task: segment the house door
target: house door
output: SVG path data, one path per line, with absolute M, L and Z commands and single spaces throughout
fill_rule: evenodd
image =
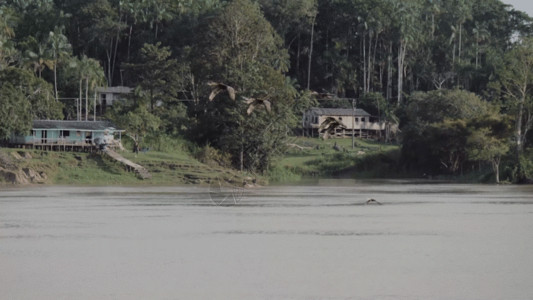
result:
M 46 144 L 47 142 L 47 132 L 46 130 L 42 130 L 41 135 L 41 142 L 42 144 Z

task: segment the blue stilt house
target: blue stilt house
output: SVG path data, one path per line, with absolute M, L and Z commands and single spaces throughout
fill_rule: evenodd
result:
M 95 148 L 101 145 L 110 145 L 117 141 L 120 141 L 123 130 L 118 129 L 109 121 L 77 121 L 55 120 L 34 120 L 30 134 L 25 136 L 17 135 L 13 135 L 9 141 L 10 145 L 17 146 L 35 148 L 43 148 L 61 150 L 84 148 Z

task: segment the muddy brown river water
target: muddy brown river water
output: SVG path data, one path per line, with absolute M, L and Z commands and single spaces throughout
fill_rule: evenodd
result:
M 0 299 L 444 299 L 533 299 L 533 187 L 418 183 L 406 181 L 356 181 L 322 180 L 309 185 L 264 187 L 246 190 L 243 194 L 201 187 L 66 187 L 54 186 L 0 189 Z M 383 205 L 363 205 L 369 197 L 378 200 Z

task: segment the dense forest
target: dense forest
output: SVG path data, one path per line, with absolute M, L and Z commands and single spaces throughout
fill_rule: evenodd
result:
M 406 170 L 418 170 L 431 174 L 457 174 L 488 166 L 507 180 L 524 183 L 533 173 L 531 155 L 533 115 L 533 30 L 531 17 L 496 0 L 127 0 L 4 0 L 0 7 L 0 139 L 14 132 L 28 132 L 32 119 L 76 119 L 109 118 L 127 130 L 130 135 L 142 143 L 167 143 L 180 137 L 207 149 L 221 162 L 254 172 L 267 170 L 275 158 L 284 154 L 288 137 L 297 134 L 303 110 L 313 106 L 351 106 L 351 100 L 385 122 L 398 125 L 400 129 L 396 136 L 387 137 L 387 142 L 401 143 L 401 167 Z M 134 86 L 130 100 L 101 116 L 95 113 L 92 103 L 98 86 Z M 77 107 L 74 98 L 83 99 L 81 107 Z

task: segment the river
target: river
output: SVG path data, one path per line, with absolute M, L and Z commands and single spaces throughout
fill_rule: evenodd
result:
M 43 186 L 20 188 L 0 187 L 0 299 L 446 299 L 533 299 L 533 186 L 440 184 L 403 181 L 375 181 L 321 180 L 309 185 L 260 187 L 243 191 L 212 187 L 77 187 Z M 378 200 L 383 205 L 364 205 L 368 197 Z

